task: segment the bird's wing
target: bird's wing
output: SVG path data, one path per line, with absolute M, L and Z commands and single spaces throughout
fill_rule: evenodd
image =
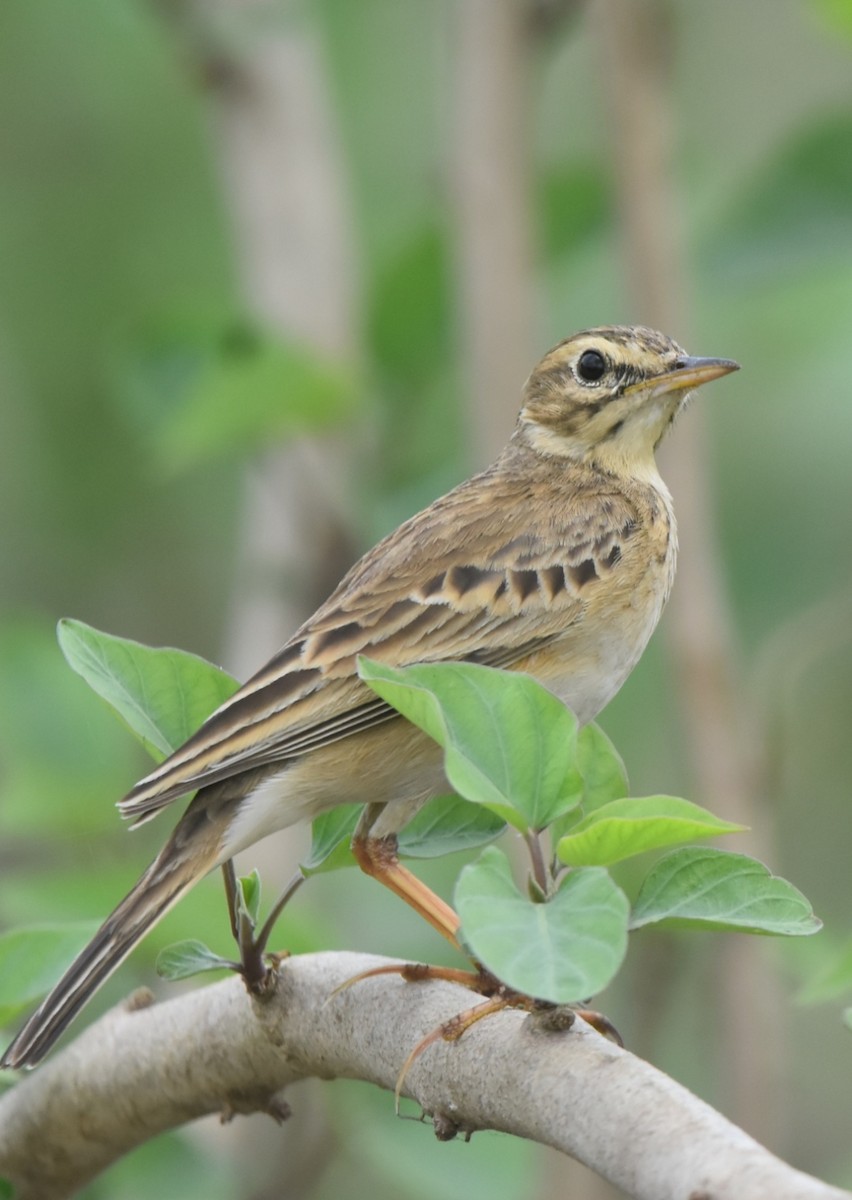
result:
M 396 717 L 397 713 L 358 679 L 357 656 L 362 654 L 393 665 L 446 660 L 464 660 L 509 668 L 583 617 L 584 588 L 616 567 L 623 542 L 635 530 L 635 510 L 622 496 L 608 494 L 555 496 L 521 478 L 486 472 L 450 493 L 400 527 L 356 564 L 324 605 L 264 667 L 210 717 L 182 747 L 131 790 L 119 806 L 124 816 L 142 821 L 181 795 L 225 778 L 286 761 Z

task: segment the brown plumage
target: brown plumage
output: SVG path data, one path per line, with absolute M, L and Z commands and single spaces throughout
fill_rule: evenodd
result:
M 516 431 L 498 461 L 400 526 L 353 567 L 330 597 L 281 650 L 174 754 L 134 787 L 118 807 L 135 822 L 145 821 L 183 794 L 199 789 L 162 852 L 25 1026 L 2 1058 L 2 1066 L 32 1065 L 43 1056 L 93 992 L 145 933 L 198 878 L 262 836 L 342 803 L 365 803 L 354 846 L 360 865 L 405 898 L 452 941 L 459 924 L 453 912 L 395 861 L 395 835 L 431 796 L 446 788 L 439 748 L 374 695 L 356 676 L 359 653 L 396 665 L 443 660 L 464 660 L 530 672 L 564 700 L 582 723 L 592 719 L 616 692 L 640 656 L 660 616 L 675 574 L 676 532 L 670 497 L 654 466 L 654 450 L 693 387 L 737 368 L 730 360 L 689 358 L 673 340 L 642 327 L 608 327 L 576 334 L 550 351 L 529 378 Z

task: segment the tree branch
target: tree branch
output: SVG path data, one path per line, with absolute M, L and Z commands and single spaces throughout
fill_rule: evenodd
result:
M 470 992 L 448 983 L 408 984 L 392 976 L 369 979 L 334 995 L 338 985 L 386 960 L 348 953 L 324 953 L 287 960 L 270 999 L 252 1000 L 236 977 L 155 1006 L 145 992 L 105 1016 L 64 1051 L 0 1099 L 0 1173 L 15 1185 L 19 1200 L 62 1200 L 131 1148 L 162 1131 L 205 1114 L 267 1112 L 281 1120 L 288 1112 L 280 1092 L 289 1085 L 306 1077 L 363 1079 L 392 1090 L 405 1057 L 424 1035 L 471 1004 Z M 500 1130 L 550 1145 L 576 1157 L 639 1200 L 711 1199 L 850 1200 L 850 1193 L 824 1185 L 784 1164 L 696 1097 L 640 1059 L 606 1041 L 578 1019 L 570 1032 L 555 1031 L 546 1018 L 505 1011 L 474 1026 L 456 1043 L 437 1042 L 413 1063 L 403 1088 L 433 1119 L 438 1137 L 484 1129 Z

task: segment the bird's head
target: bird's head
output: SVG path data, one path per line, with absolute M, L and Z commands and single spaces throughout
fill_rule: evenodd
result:
M 640 326 L 611 326 L 582 331 L 561 342 L 542 359 L 527 381 L 516 436 L 538 453 L 582 461 L 616 473 L 641 473 L 644 468 L 653 469 L 654 450 L 694 388 L 739 368 L 737 363 L 728 359 L 690 357 L 679 345 L 665 335 Z

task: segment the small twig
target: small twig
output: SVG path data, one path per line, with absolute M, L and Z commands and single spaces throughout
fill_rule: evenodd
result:
M 261 954 L 265 951 L 274 926 L 287 903 L 307 879 L 300 868 L 290 880 L 273 906 L 256 939 L 256 944 Z
M 267 945 L 276 921 L 292 896 L 304 882 L 306 878 L 300 869 L 291 879 L 273 906 L 259 933 L 255 934 L 255 925 L 243 902 L 242 887 L 237 877 L 232 860 L 228 860 L 222 866 L 231 930 L 239 950 L 239 963 L 233 964 L 234 968 L 243 978 L 249 990 L 255 994 L 265 992 L 269 981 L 270 969 L 265 959 Z
M 234 967 L 242 977 L 248 989 L 253 993 L 262 992 L 268 980 L 269 970 L 263 958 L 263 947 L 254 936 L 254 924 L 244 905 L 241 885 L 237 877 L 233 862 L 230 858 L 222 866 L 222 870 L 232 935 L 236 941 L 239 951 L 239 963 Z
M 229 858 L 222 866 L 222 871 L 230 923 L 231 931 L 235 941 L 239 946 L 240 941 L 239 922 L 239 886 L 233 861 Z

